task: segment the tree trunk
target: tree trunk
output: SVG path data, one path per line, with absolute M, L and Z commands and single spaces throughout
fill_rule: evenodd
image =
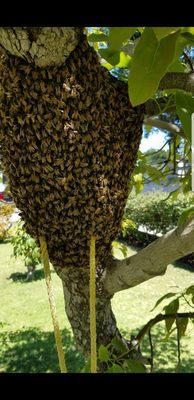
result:
M 67 270 L 63 269 L 60 275 L 63 285 L 66 313 L 72 328 L 73 332 L 78 348 L 88 357 L 90 350 L 90 331 L 89 308 L 89 275 L 87 271 L 81 270 L 76 271 L 75 269 Z M 116 336 L 122 338 L 116 324 L 116 320 L 111 307 L 111 296 L 104 291 L 102 281 L 101 279 L 102 271 L 97 271 L 96 282 L 97 287 L 96 294 L 97 333 L 97 341 L 98 345 L 102 344 L 106 345 L 110 342 L 112 338 Z

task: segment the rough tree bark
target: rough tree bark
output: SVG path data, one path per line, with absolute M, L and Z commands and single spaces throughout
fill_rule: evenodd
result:
M 138 254 L 122 261 L 116 260 L 109 255 L 104 258 L 103 262 L 98 265 L 96 273 L 97 291 L 97 336 L 98 344 L 106 344 L 115 336 L 121 336 L 116 324 L 116 320 L 111 307 L 111 299 L 116 292 L 126 289 L 139 284 L 153 277 L 164 273 L 168 264 L 184 255 L 191 253 L 194 249 L 194 220 L 184 226 L 169 233 L 139 252 Z M 49 68 L 55 66 L 62 66 L 71 54 L 79 42 L 81 31 L 79 28 L 0 28 L 0 42 L 2 54 L 7 54 L 24 59 L 26 62 L 34 64 L 39 67 Z M 74 333 L 78 348 L 87 355 L 90 349 L 89 328 L 89 268 L 60 268 L 56 264 L 54 266 L 63 283 L 66 312 Z M 169 74 L 166 78 L 164 77 L 161 83 L 165 88 L 174 87 L 180 87 L 189 91 L 193 90 L 192 74 L 186 75 L 178 75 Z M 147 114 L 152 116 L 153 109 L 149 103 L 147 109 Z M 142 123 L 144 117 L 142 107 Z M 131 155 L 134 147 L 130 147 Z

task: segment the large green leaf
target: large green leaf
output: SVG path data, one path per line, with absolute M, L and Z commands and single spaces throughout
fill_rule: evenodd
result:
M 121 51 L 119 56 L 120 58 L 119 63 L 115 66 L 118 68 L 129 68 L 131 64 L 132 60 L 132 57 L 126 54 L 125 52 Z
M 176 295 L 176 293 L 170 292 L 164 295 L 160 298 L 158 299 L 155 305 L 151 311 L 152 311 L 164 300 L 168 298 L 172 297 Z
M 130 360 L 125 361 L 125 364 L 127 368 L 127 372 L 134 373 L 145 373 L 145 368 L 139 361 L 130 359 Z
M 183 336 L 184 335 L 188 325 L 189 318 L 187 317 L 183 318 L 178 318 L 177 321 L 177 325 L 180 337 L 181 336 Z
M 109 70 L 110 70 L 115 67 L 118 68 L 129 68 L 131 64 L 132 61 L 132 57 L 126 54 L 125 52 L 121 51 L 113 51 L 108 48 L 106 49 L 99 49 L 98 51 L 102 57 L 108 61 L 108 63 L 104 63 L 103 66 Z
M 184 66 L 178 58 L 176 59 L 175 60 L 170 66 L 169 66 L 167 71 L 170 72 L 185 72 L 185 68 Z
M 102 345 L 100 345 L 98 352 L 98 356 L 100 361 L 104 362 L 108 362 L 110 359 L 109 351 L 108 351 L 107 347 L 106 347 Z
M 116 337 L 114 337 L 111 342 L 112 346 L 121 354 L 126 352 L 126 347 L 121 339 L 120 339 Z
M 122 68 L 126 68 L 129 66 L 129 62 L 131 58 L 130 56 L 121 51 L 121 46 L 126 40 L 131 38 L 132 34 L 133 35 L 137 28 L 133 27 L 110 27 L 109 30 L 109 34 L 108 39 L 109 47 L 105 49 L 100 49 L 98 50 L 102 58 L 103 58 L 107 61 L 113 66 L 116 66 Z
M 178 310 L 179 306 L 179 299 L 176 299 L 174 300 L 166 306 L 164 308 L 166 316 L 168 314 L 176 314 Z M 165 323 L 167 332 L 169 332 L 175 320 L 175 318 L 169 318 L 165 320 Z
M 127 41 L 126 40 L 131 38 L 137 29 L 136 27 L 110 27 L 109 30 L 109 40 L 108 38 L 110 48 L 116 50 L 120 50 L 120 48 L 123 42 Z
M 124 372 L 121 366 L 117 364 L 112 364 L 112 366 L 107 369 L 108 373 L 122 373 Z
M 175 32 L 181 28 L 178 27 L 154 27 L 152 28 L 158 41 L 159 41 L 164 37 Z
M 165 74 L 169 66 L 174 60 L 177 39 L 179 35 L 179 30 L 171 34 L 158 41 L 152 28 L 146 27 L 136 47 L 129 76 L 128 85 L 130 100 L 133 106 L 143 103 L 152 96 L 153 96 L 158 88 L 160 80 Z
M 120 61 L 120 52 L 121 51 L 110 48 L 107 48 L 103 49 L 99 49 L 98 51 L 102 58 L 106 60 L 107 62 L 113 66 L 117 65 Z
M 191 142 L 191 117 L 193 112 L 194 114 L 194 99 L 191 94 L 181 91 L 177 91 L 175 98 L 176 102 L 176 107 L 177 113 L 180 119 L 183 126 L 184 132 L 186 135 L 189 141 Z

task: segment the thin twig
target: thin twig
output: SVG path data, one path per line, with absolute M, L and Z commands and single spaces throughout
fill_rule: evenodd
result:
M 184 295 L 183 293 L 182 295 L 186 303 L 192 308 L 194 308 L 194 306 L 191 305 Z
M 179 330 L 178 319 L 176 315 L 176 321 L 177 337 L 177 351 L 178 361 L 176 369 L 177 374 L 178 373 L 180 372 L 181 362 L 180 347 L 180 334 Z
M 153 373 L 153 369 L 154 363 L 153 365 L 154 361 L 154 354 L 153 345 L 151 333 L 151 327 L 148 332 L 150 347 L 150 357 L 151 355 L 150 360 L 150 366 L 151 364 L 150 372 Z
M 151 152 L 147 154 L 144 154 L 143 157 L 147 157 L 158 153 L 168 144 L 170 140 L 168 139 L 160 149 L 154 152 Z

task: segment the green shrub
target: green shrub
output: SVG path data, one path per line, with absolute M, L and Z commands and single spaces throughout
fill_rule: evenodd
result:
M 191 192 L 184 195 L 180 193 L 175 201 L 171 198 L 165 200 L 168 196 L 168 194 L 163 192 L 158 191 L 156 192 L 149 192 L 142 194 L 136 195 L 130 195 L 126 205 L 124 217 L 124 222 L 128 220 L 133 221 L 134 225 L 135 226 L 131 226 L 131 221 L 128 225 L 128 228 L 122 228 L 124 235 L 134 231 L 138 229 L 141 224 L 149 231 L 154 231 L 155 234 L 159 233 L 163 234 L 177 226 L 178 221 L 185 208 L 187 208 L 194 205 L 194 193 Z
M 0 203 L 0 241 L 2 241 L 10 237 L 10 221 L 9 221 L 11 216 L 15 210 L 15 205 L 13 204 Z
M 36 241 L 28 234 L 27 233 L 21 220 L 17 225 L 16 231 L 14 236 L 12 237 L 11 242 L 13 246 L 13 252 L 12 256 L 16 257 L 14 258 L 22 257 L 27 268 L 28 272 L 27 279 L 31 279 L 33 278 L 33 274 L 36 266 L 41 263 L 41 256 L 39 248 Z

